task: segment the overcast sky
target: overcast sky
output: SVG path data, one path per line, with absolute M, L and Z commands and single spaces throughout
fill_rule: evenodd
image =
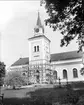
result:
M 0 1 L 0 27 L 1 47 L 1 59 L 6 65 L 8 67 L 17 60 L 21 57 L 28 57 L 28 38 L 34 36 L 34 28 L 36 24 L 37 17 L 38 11 L 39 10 L 42 23 L 44 25 L 44 19 L 47 18 L 47 15 L 44 7 L 40 7 L 40 1 L 38 0 L 30 0 L 26 1 Z M 51 41 L 51 53 L 54 53 L 63 52 L 77 50 L 77 46 L 75 42 L 74 41 L 67 47 L 60 48 L 60 40 L 62 37 L 62 36 L 59 31 L 55 32 L 53 32 L 49 27 L 43 26 L 45 27 L 45 34 Z

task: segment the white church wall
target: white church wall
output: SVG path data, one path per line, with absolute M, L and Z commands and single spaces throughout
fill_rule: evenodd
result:
M 36 60 L 42 59 L 43 51 L 41 48 L 42 44 L 42 39 L 38 39 L 40 40 L 37 39 L 29 41 L 29 60 L 30 62 Z M 39 50 L 41 51 L 37 52 L 34 52 L 34 46 L 36 46 L 39 45 Z M 37 56 L 38 54 L 38 58 Z
M 43 47 L 43 59 L 45 59 L 45 62 L 43 63 L 47 63 L 50 59 L 50 41 L 48 39 L 44 38 L 43 43 L 42 41 L 43 45 L 42 43 Z
M 66 79 L 64 79 L 63 76 L 63 71 L 64 69 L 67 70 L 67 75 L 68 79 L 69 82 L 78 81 L 83 81 L 84 79 L 84 78 L 81 74 L 80 72 L 81 66 L 82 64 L 81 59 L 75 59 L 77 60 L 73 60 L 69 61 L 71 60 L 64 61 L 60 62 L 62 61 L 58 62 L 53 62 L 51 63 L 55 64 L 55 69 L 57 72 L 58 79 L 60 76 L 61 82 L 65 82 L 68 80 Z M 77 69 L 78 77 L 76 78 L 73 77 L 73 69 L 76 68 Z
M 42 37 L 38 37 L 30 39 L 29 40 L 29 59 L 30 65 L 32 62 L 32 64 L 40 62 L 38 63 L 47 63 L 50 59 L 50 41 L 46 38 L 43 36 Z M 36 46 L 39 45 L 39 52 L 34 52 L 34 46 Z

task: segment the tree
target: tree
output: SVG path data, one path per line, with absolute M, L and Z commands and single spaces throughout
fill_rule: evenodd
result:
M 7 76 L 5 78 L 5 85 L 15 86 L 19 86 L 26 85 L 27 84 L 25 80 L 21 75 L 19 71 L 12 71 L 8 72 Z
M 5 72 L 5 64 L 2 62 L 0 62 L 0 95 L 1 93 L 1 86 L 2 86 L 4 82 Z
M 79 51 L 82 51 L 82 46 L 84 46 L 84 0 L 41 0 L 41 6 L 44 2 L 45 6 L 45 7 L 49 16 L 49 18 L 45 20 L 46 25 L 48 25 L 54 30 L 52 31 L 56 31 L 56 29 L 59 29 L 60 30 L 62 35 L 63 35 L 63 39 L 61 39 L 61 46 L 67 45 L 66 46 L 70 43 L 70 42 L 76 38 L 77 38 L 77 40 L 79 47 Z
M 5 64 L 2 62 L 0 62 L 0 86 L 2 86 L 4 81 L 3 82 L 3 78 L 5 77 Z

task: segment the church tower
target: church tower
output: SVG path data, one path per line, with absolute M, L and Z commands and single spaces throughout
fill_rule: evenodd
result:
M 38 66 L 38 69 L 40 65 L 45 65 L 45 64 L 49 64 L 49 61 L 50 61 L 50 40 L 44 35 L 44 28 L 43 25 L 42 26 L 41 19 L 40 19 L 40 13 L 38 12 L 38 17 L 37 17 L 37 21 L 34 29 L 34 36 L 28 39 L 29 42 L 29 65 L 31 65 L 32 67 L 35 67 Z M 40 75 L 39 77 L 40 78 L 40 80 L 38 81 L 42 82 L 41 79 L 42 76 L 41 75 L 43 75 L 41 70 L 40 70 L 39 69 L 37 70 L 37 67 L 35 71 L 35 68 L 34 68 L 34 73 L 36 72 L 36 70 L 39 72 Z M 35 76 L 33 77 L 34 78 Z M 32 71 L 33 71 L 33 70 Z M 44 74 L 45 75 L 45 74 Z M 35 80 L 35 79 L 34 80 Z

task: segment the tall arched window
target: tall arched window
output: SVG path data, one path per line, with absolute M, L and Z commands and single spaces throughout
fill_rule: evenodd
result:
M 36 46 L 34 46 L 34 52 L 36 52 Z
M 67 70 L 64 69 L 63 72 L 63 79 L 67 79 Z
M 57 71 L 54 71 L 53 73 L 54 79 L 57 79 Z
M 76 68 L 74 68 L 73 71 L 73 78 L 77 78 L 78 77 L 78 73 Z
M 39 52 L 39 46 L 37 46 L 37 52 Z

